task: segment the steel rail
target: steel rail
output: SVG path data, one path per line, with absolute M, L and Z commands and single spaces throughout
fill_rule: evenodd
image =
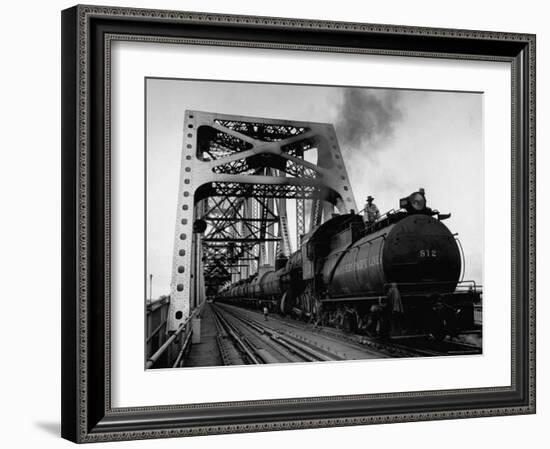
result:
M 248 326 L 253 328 L 258 332 L 269 337 L 273 341 L 302 358 L 306 361 L 310 362 L 321 361 L 338 361 L 343 359 L 341 357 L 331 354 L 331 356 L 325 354 L 315 349 L 304 344 L 293 337 L 287 335 L 283 335 L 279 332 L 269 328 L 248 317 L 244 317 L 236 313 L 235 311 L 224 308 L 225 311 Z
M 379 354 L 383 357 L 396 357 L 396 353 L 400 357 L 417 357 L 421 356 L 426 357 L 434 356 L 469 355 L 479 354 L 480 349 L 478 346 L 463 342 L 455 341 L 424 341 L 428 346 L 420 347 L 414 347 L 403 342 L 412 337 L 398 337 L 397 341 L 393 340 L 389 341 L 374 340 L 363 336 L 362 338 L 367 340 L 377 348 L 369 350 Z M 323 327 L 317 329 L 320 333 L 331 336 L 334 338 L 342 338 L 336 329 Z M 437 349 L 429 346 L 437 344 L 447 346 L 447 350 Z M 224 307 L 225 310 L 236 315 L 239 319 L 243 320 L 233 308 L 229 309 Z M 300 329 L 302 328 L 294 323 L 285 322 L 285 324 Z M 255 324 L 260 328 L 269 333 L 268 329 L 260 325 Z M 363 346 L 365 344 L 354 341 L 353 343 L 359 346 Z M 243 319 L 259 323 L 251 318 L 248 317 Z M 290 344 L 294 344 L 293 340 Z
M 263 364 L 263 359 L 256 357 L 257 351 L 247 345 L 238 334 L 237 329 L 233 325 L 229 323 L 227 319 L 221 315 L 219 311 L 214 307 L 212 309 L 216 317 L 229 335 L 236 342 L 238 346 L 254 364 Z
M 448 341 L 444 340 L 440 341 L 435 340 L 433 341 L 425 341 L 429 345 L 426 347 L 420 347 L 410 346 L 405 343 L 396 343 L 395 341 L 389 342 L 383 342 L 382 344 L 389 348 L 392 348 L 403 352 L 408 353 L 412 356 L 429 357 L 459 355 L 474 355 L 481 354 L 481 348 L 477 346 L 461 342 Z M 447 347 L 449 349 L 445 350 L 438 349 L 431 347 L 430 349 L 430 344 L 435 345 L 442 345 Z M 454 347 L 457 349 L 450 349 Z
M 333 360 L 329 358 L 325 359 L 324 356 L 311 356 L 308 352 L 308 348 L 302 345 L 300 346 L 295 342 L 286 338 L 278 332 L 270 331 L 264 327 L 261 326 L 252 320 L 238 316 L 229 312 L 234 318 L 239 320 L 244 324 L 250 327 L 260 334 L 265 335 L 279 345 L 302 358 L 306 361 L 310 362 L 326 360 Z

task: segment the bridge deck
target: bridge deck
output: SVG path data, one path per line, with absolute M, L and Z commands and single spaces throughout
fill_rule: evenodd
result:
M 201 334 L 200 343 L 191 345 L 191 349 L 184 366 L 200 367 L 207 366 L 219 366 L 223 365 L 219 352 L 219 349 L 216 337 L 217 333 L 215 322 L 210 304 L 206 303 L 201 314 Z

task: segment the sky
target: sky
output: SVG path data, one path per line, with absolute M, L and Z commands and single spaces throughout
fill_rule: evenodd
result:
M 334 125 L 357 205 L 361 210 L 368 195 L 372 195 L 381 213 L 398 207 L 399 199 L 423 187 L 430 207 L 452 215 L 445 223 L 453 233 L 457 232 L 465 253 L 465 279 L 482 283 L 483 245 L 483 95 L 479 93 L 406 90 L 365 87 L 343 87 L 164 79 L 146 79 L 147 232 L 147 272 L 153 274 L 153 298 L 169 293 L 176 217 L 180 161 L 183 142 L 183 122 L 186 109 L 220 113 L 326 123 Z

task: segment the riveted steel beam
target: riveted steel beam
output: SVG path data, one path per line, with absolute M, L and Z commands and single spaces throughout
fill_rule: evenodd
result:
M 195 307 L 205 299 L 204 285 L 213 285 L 212 279 L 225 283 L 229 278 L 220 273 L 220 266 L 246 265 L 250 268 L 240 267 L 240 275 L 253 272 L 265 261 L 266 251 L 272 265 L 274 257 L 274 242 L 279 242 L 281 251 L 289 253 L 290 239 L 282 202 L 291 199 L 296 200 L 296 213 L 297 243 L 305 230 L 305 218 L 306 202 L 312 203 L 310 227 L 319 224 L 335 210 L 346 213 L 357 209 L 340 151 L 333 126 L 329 124 L 231 115 L 196 111 L 186 111 L 183 127 L 183 142 L 174 244 L 170 310 L 168 316 L 168 331 L 176 331 Z M 202 235 L 193 233 L 196 220 L 203 220 L 206 230 Z M 313 162 L 306 160 L 304 153 L 312 150 L 317 150 L 317 160 Z M 275 203 L 280 211 L 275 213 Z

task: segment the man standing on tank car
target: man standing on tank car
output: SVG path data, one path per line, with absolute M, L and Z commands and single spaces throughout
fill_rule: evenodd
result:
M 367 198 L 367 202 L 364 208 L 364 214 L 363 218 L 366 225 L 371 225 L 380 217 L 380 213 L 378 208 L 373 202 L 374 199 L 370 194 Z

